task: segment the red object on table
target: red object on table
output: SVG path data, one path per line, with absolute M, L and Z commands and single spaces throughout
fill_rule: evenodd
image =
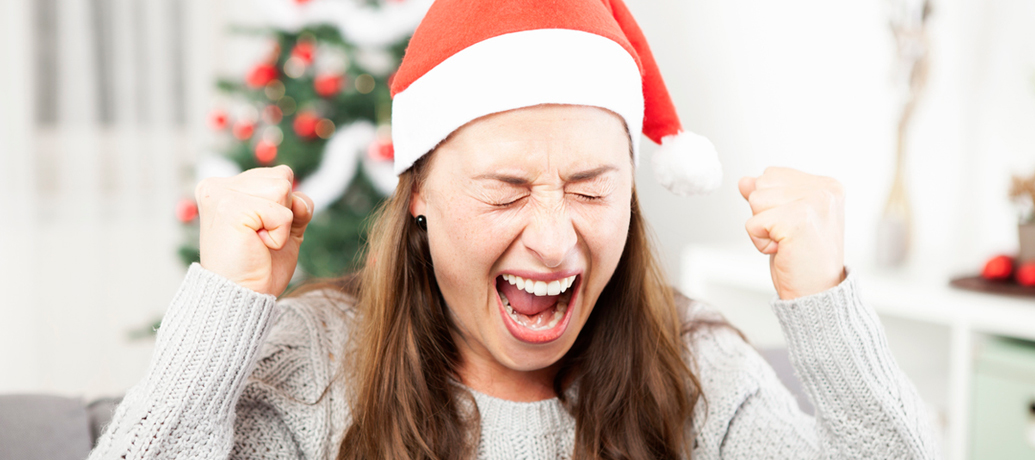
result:
M 989 260 L 985 265 L 981 275 L 984 279 L 991 280 L 1004 280 L 1009 279 L 1012 275 L 1014 262 L 1012 257 L 1005 255 L 999 255 Z
M 1021 265 L 1018 269 L 1015 278 L 1019 285 L 1026 286 L 1035 286 L 1035 262 L 1028 262 Z

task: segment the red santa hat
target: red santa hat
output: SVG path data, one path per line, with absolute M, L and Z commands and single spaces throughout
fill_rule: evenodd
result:
M 458 128 L 484 115 L 543 104 L 569 104 L 601 107 L 622 116 L 631 136 L 634 158 L 638 163 L 640 132 L 661 146 L 652 160 L 657 179 L 675 194 L 686 195 L 709 192 L 720 186 L 722 173 L 714 146 L 704 137 L 684 131 L 648 45 L 627 7 L 618 0 L 435 0 L 412 37 L 401 65 L 392 82 L 392 138 L 394 146 L 396 174 L 401 174 Z

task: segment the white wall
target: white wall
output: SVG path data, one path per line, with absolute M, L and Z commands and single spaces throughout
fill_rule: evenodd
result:
M 874 263 L 875 229 L 890 187 L 898 110 L 893 80 L 894 45 L 881 2 L 721 0 L 627 0 L 650 42 L 686 127 L 710 137 L 718 148 L 727 174 L 722 188 L 710 196 L 682 199 L 669 194 L 652 180 L 648 162 L 637 174 L 646 213 L 659 237 L 668 270 L 678 277 L 678 250 L 692 241 L 751 245 L 742 226 L 751 213 L 735 187 L 743 175 L 758 175 L 769 165 L 786 166 L 839 179 L 847 188 L 846 257 L 848 265 Z M 1035 3 L 1023 0 L 947 0 L 936 2 L 930 24 L 933 66 L 927 91 L 918 107 L 909 141 L 907 183 L 915 215 L 913 266 L 946 257 L 945 263 L 957 270 L 976 270 L 992 252 L 1015 249 L 1017 228 L 1005 193 L 1010 173 L 1035 170 L 1035 44 Z
M 0 51 L 3 64 L 0 83 L 5 92 L 0 129 L 0 191 L 6 198 L 0 204 L 0 392 L 44 392 L 87 397 L 120 394 L 142 377 L 151 355 L 152 340 L 130 340 L 129 332 L 146 326 L 163 313 L 185 270 L 174 253 L 183 235 L 173 215 L 174 203 L 192 191 L 188 173 L 194 153 L 206 143 L 204 117 L 213 84 L 212 62 L 206 51 L 216 30 L 222 27 L 204 1 L 105 2 L 114 12 L 108 32 L 112 34 L 113 121 L 102 123 L 98 114 L 97 60 L 93 44 L 98 38 L 86 12 L 91 3 L 84 0 L 55 0 L 57 32 L 56 113 L 52 124 L 36 124 L 34 91 L 42 78 L 34 74 L 40 45 L 35 36 L 33 11 L 39 3 L 27 0 L 2 1 Z M 183 23 L 190 26 L 182 36 L 184 74 L 183 93 L 187 119 L 185 126 L 174 122 L 173 46 L 176 35 L 170 28 L 169 12 L 174 5 L 180 8 Z
M 0 200 L 0 266 L 7 261 L 26 259 L 26 247 L 33 246 L 33 221 L 24 218 L 33 207 L 33 195 L 28 191 L 34 189 L 33 176 L 20 173 L 31 169 L 32 162 L 30 133 L 32 120 L 31 81 L 28 72 L 17 70 L 29 68 L 31 62 L 29 50 L 22 45 L 29 34 L 29 0 L 9 0 L 0 3 L 0 62 L 5 63 L 5 70 L 0 73 L 0 88 L 6 95 L 0 109 L 0 195 L 9 198 Z M 7 386 L 26 387 L 32 384 L 38 368 L 38 361 L 34 349 L 33 331 L 24 325 L 36 323 L 37 311 L 19 304 L 20 296 L 8 294 L 19 292 L 29 281 L 26 270 L 0 271 L 0 291 L 7 299 L 0 301 L 0 378 Z
M 175 199 L 190 193 L 189 174 L 192 159 L 211 147 L 203 117 L 214 104 L 212 86 L 216 72 L 240 76 L 262 50 L 254 42 L 225 37 L 225 22 L 253 22 L 257 16 L 247 0 L 216 2 L 185 0 L 185 21 L 193 25 L 188 34 L 188 125 L 182 136 L 143 131 L 119 138 L 117 157 L 105 157 L 104 138 L 91 127 L 59 138 L 39 137 L 33 130 L 31 0 L 0 0 L 0 89 L 0 195 L 0 255 L 0 392 L 37 391 L 89 396 L 119 393 L 141 377 L 150 354 L 150 342 L 129 342 L 125 333 L 163 312 L 184 271 L 173 255 L 181 234 L 171 212 Z M 718 147 L 727 172 L 724 187 L 713 195 L 687 199 L 674 197 L 654 182 L 646 160 L 637 175 L 643 206 L 660 239 L 664 262 L 676 281 L 681 247 L 691 242 L 735 243 L 751 247 L 742 225 L 751 213 L 735 188 L 738 177 L 758 174 L 768 165 L 788 166 L 838 178 L 848 187 L 847 254 L 849 265 L 872 262 L 874 230 L 891 178 L 896 107 L 891 85 L 894 46 L 879 2 L 720 0 L 627 0 L 652 45 L 686 127 L 710 137 Z M 928 91 L 918 111 L 910 144 L 909 186 L 916 214 L 917 259 L 924 263 L 947 253 L 950 264 L 974 270 L 989 253 L 1015 247 L 1013 213 L 1004 195 L 1010 172 L 1035 168 L 1035 28 L 1035 3 L 1025 0 L 946 0 L 938 2 L 931 26 L 934 66 Z M 104 171 L 113 163 L 132 187 L 151 187 L 149 194 L 91 195 L 104 176 L 75 180 L 77 171 Z M 39 200 L 53 167 L 72 181 L 55 199 Z M 127 88 L 120 103 L 130 107 L 134 93 Z M 62 4 L 81 9 L 83 0 L 58 0 Z M 77 82 L 70 78 L 61 84 L 74 95 Z M 36 155 L 49 149 L 60 153 L 56 158 Z M 67 117 L 74 119 L 82 108 L 70 107 Z M 115 77 L 129 79 L 130 70 Z

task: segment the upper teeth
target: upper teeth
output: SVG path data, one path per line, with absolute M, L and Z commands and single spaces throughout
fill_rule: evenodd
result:
M 514 285 L 519 289 L 538 296 L 553 296 L 565 292 L 573 283 L 577 275 L 573 275 L 569 277 L 548 282 L 543 281 L 527 280 L 516 275 L 505 274 L 501 276 L 511 284 Z

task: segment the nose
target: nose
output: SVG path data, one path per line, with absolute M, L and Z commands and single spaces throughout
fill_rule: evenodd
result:
M 578 238 L 571 216 L 563 204 L 559 203 L 551 206 L 540 206 L 533 215 L 531 221 L 522 234 L 522 242 L 546 268 L 559 268 L 575 249 Z

